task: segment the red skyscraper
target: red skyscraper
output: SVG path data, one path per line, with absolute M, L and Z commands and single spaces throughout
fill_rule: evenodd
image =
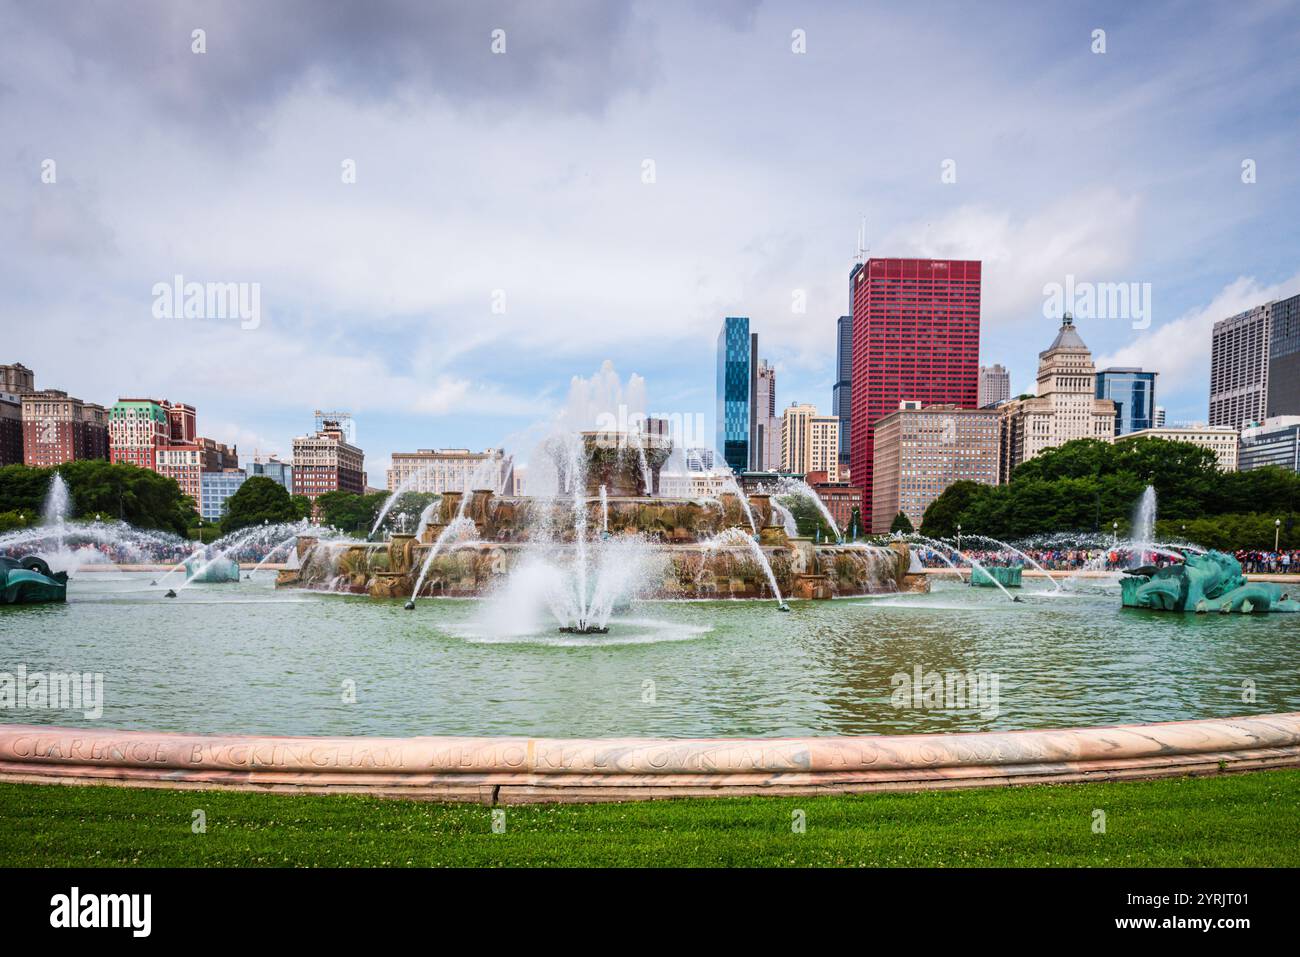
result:
M 976 408 L 978 396 L 981 268 L 980 261 L 872 258 L 853 276 L 853 301 L 850 459 L 852 484 L 863 488 L 862 516 L 869 522 L 873 484 L 874 426 L 878 420 L 898 409 L 901 400 L 918 400 L 926 406 L 950 402 L 964 408 Z

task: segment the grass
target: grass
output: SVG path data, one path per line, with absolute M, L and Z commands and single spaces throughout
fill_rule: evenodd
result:
M 1211 777 L 958 791 L 791 798 L 702 799 L 593 805 L 506 806 L 504 833 L 492 833 L 492 808 L 356 797 L 0 784 L 0 866 L 612 866 L 1298 866 L 1300 857 L 1300 771 L 1282 770 Z M 193 811 L 206 814 L 206 833 L 192 833 Z M 798 810 L 805 814 L 806 833 L 792 833 L 792 818 Z M 1094 833 L 1095 810 L 1105 812 L 1105 833 Z

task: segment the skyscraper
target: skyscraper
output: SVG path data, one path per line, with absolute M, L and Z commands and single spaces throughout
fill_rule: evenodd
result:
M 991 366 L 980 366 L 979 373 L 979 382 L 977 403 L 979 408 L 992 406 L 1010 399 L 1010 378 L 1008 370 L 1000 364 L 995 364 Z
M 803 474 L 816 471 L 825 473 L 827 481 L 838 482 L 838 419 L 833 416 L 820 416 L 816 406 L 805 404 L 794 404 L 783 411 L 780 468 L 784 472 Z
M 853 316 L 845 315 L 837 319 L 837 377 L 832 394 L 832 414 L 839 419 L 839 446 L 838 453 L 840 472 L 844 473 L 849 469 L 850 461 L 851 395 L 852 369 Z M 861 268 L 858 264 L 851 275 Z
M 873 428 L 879 419 L 898 410 L 901 400 L 919 400 L 925 405 L 950 404 L 963 408 L 975 408 L 978 400 L 981 269 L 980 261 L 871 258 L 854 275 L 852 338 L 850 464 L 853 483 L 864 489 L 863 515 L 871 514 L 873 463 Z
M 750 469 L 756 413 L 756 362 L 757 336 L 750 336 L 748 317 L 726 317 L 717 339 L 716 418 L 716 450 L 733 471 L 740 472 Z
M 1117 436 L 1156 426 L 1155 417 L 1155 390 L 1157 373 L 1134 368 L 1115 367 L 1096 372 L 1096 398 L 1109 399 L 1115 403 L 1115 432 Z
M 1261 421 L 1266 417 L 1270 349 L 1271 303 L 1259 306 L 1215 323 L 1212 334 L 1209 412 L 1209 425 L 1214 426 L 1229 426 L 1239 429 L 1248 424 Z
M 755 445 L 755 453 L 751 458 L 751 471 L 772 471 L 779 467 L 781 443 L 781 419 L 776 416 L 776 388 L 775 369 L 764 360 L 760 360 L 756 379 L 757 383 Z
M 1078 439 L 1092 439 L 1109 442 L 1115 439 L 1116 412 L 1112 400 L 1098 398 L 1095 369 L 1090 351 L 1078 333 L 1070 314 L 1066 313 L 1056 337 L 1046 351 L 1040 352 L 1036 396 L 1012 400 L 999 407 L 1001 435 L 1000 451 L 1002 459 L 999 475 L 1002 482 L 1009 482 L 1016 467 L 1047 449 Z
M 1300 294 L 1271 303 L 1271 319 L 1270 352 L 1266 409 L 1266 418 L 1300 414 Z

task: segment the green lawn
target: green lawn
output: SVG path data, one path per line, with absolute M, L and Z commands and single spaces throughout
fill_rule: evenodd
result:
M 492 832 L 492 807 L 386 800 L 352 796 L 306 796 L 0 784 L 0 866 L 285 866 L 676 865 L 849 866 L 1300 866 L 1300 771 L 1283 770 L 1202 778 L 842 797 L 705 799 L 596 805 L 506 806 L 504 834 Z M 192 833 L 193 811 L 205 811 L 207 833 Z M 1105 833 L 1093 833 L 1094 809 L 1105 811 Z M 806 832 L 792 833 L 792 815 L 805 814 Z

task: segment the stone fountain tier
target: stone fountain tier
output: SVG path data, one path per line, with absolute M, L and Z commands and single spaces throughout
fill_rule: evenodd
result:
M 603 486 L 606 495 L 613 497 L 641 497 L 658 494 L 660 473 L 672 450 L 672 440 L 666 435 L 654 433 L 632 433 L 614 430 L 589 430 L 578 434 L 585 471 L 585 492 L 588 497 L 599 496 Z M 571 447 L 565 441 L 553 440 L 547 447 L 555 466 L 561 488 L 569 487 L 569 474 L 572 469 Z
M 929 589 L 927 576 L 909 575 L 910 557 L 906 544 L 894 543 L 888 548 L 819 544 L 805 538 L 788 538 L 779 526 L 765 526 L 758 542 L 783 595 L 811 600 Z M 652 539 L 655 562 L 640 596 L 647 598 L 690 599 L 708 598 L 773 599 L 766 571 L 748 546 L 737 544 L 718 546 L 695 540 L 695 530 L 676 539 L 680 526 L 670 524 L 614 533 Z M 389 543 L 320 543 L 305 537 L 298 542 L 299 568 L 280 571 L 276 585 L 363 594 L 378 598 L 410 598 L 432 543 L 415 541 L 411 535 L 395 535 Z M 477 597 L 489 593 L 502 583 L 519 561 L 537 547 L 528 540 L 477 540 L 445 546 L 431 561 L 419 596 Z M 577 544 L 560 542 L 547 547 L 562 558 L 577 551 Z

